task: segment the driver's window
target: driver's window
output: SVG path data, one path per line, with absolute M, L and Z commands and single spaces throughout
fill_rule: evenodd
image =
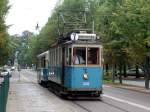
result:
M 73 64 L 76 65 L 82 64 L 86 64 L 86 48 L 84 47 L 77 47 L 73 48 Z

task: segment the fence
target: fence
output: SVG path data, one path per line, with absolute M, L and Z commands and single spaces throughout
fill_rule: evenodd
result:
M 0 80 L 0 112 L 6 112 L 6 107 L 8 95 L 9 87 L 9 75 L 10 74 L 6 75 L 2 78 L 1 77 L 2 81 L 2 83 Z

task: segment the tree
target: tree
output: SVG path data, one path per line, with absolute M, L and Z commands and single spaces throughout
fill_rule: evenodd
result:
M 7 26 L 5 24 L 5 16 L 9 8 L 7 4 L 8 4 L 8 1 L 6 0 L 1 0 L 0 3 L 0 65 L 6 64 L 10 51 L 9 41 L 7 31 Z
M 58 5 L 57 4 L 57 8 L 56 6 L 53 13 L 49 18 L 47 23 L 42 29 L 40 32 L 40 34 L 36 36 L 36 38 L 32 40 L 33 44 L 32 49 L 31 48 L 32 54 L 31 52 L 34 62 L 36 62 L 36 56 L 41 53 L 48 50 L 53 42 L 57 40 L 60 36 L 58 29 L 59 28 L 63 28 L 64 26 L 63 22 L 62 21 L 64 20 L 61 20 L 59 21 L 60 23 L 58 28 L 58 16 L 61 12 L 62 11 L 64 15 L 65 21 L 69 22 L 73 22 L 77 21 L 77 25 L 79 21 L 80 20 L 76 17 L 81 17 L 78 15 L 82 15 L 77 13 L 79 12 L 79 11 L 84 9 L 84 4 L 85 0 L 64 0 L 62 4 Z M 64 33 L 68 32 L 68 30 L 67 29 Z M 64 14 L 65 10 L 67 13 Z M 72 11 L 75 9 L 77 11 Z M 68 11 L 69 10 L 71 11 Z
M 111 25 L 112 25 L 113 32 L 115 32 L 118 34 L 122 35 L 122 37 L 127 37 L 129 44 L 128 48 L 130 52 L 129 53 L 131 61 L 132 59 L 132 64 L 134 61 L 134 64 L 139 65 L 141 65 L 145 59 L 145 55 L 147 54 L 147 51 L 145 47 L 145 40 L 150 37 L 149 28 L 150 30 L 150 18 L 149 20 L 150 12 L 150 8 L 148 4 L 150 3 L 150 1 L 144 0 L 124 0 L 122 5 L 118 6 L 117 10 L 113 13 L 114 17 Z
M 104 56 L 106 64 L 108 64 L 112 66 L 118 66 L 121 72 L 122 67 L 119 65 L 123 65 L 124 70 L 124 74 L 125 76 L 126 66 L 127 65 L 143 66 L 144 64 L 143 63 L 145 59 L 145 56 L 149 56 L 149 50 L 145 48 L 145 43 L 150 41 L 150 6 L 149 8 L 150 1 L 146 0 L 70 0 L 63 0 L 63 2 L 55 7 L 53 13 L 49 19 L 46 25 L 44 26 L 39 35 L 36 36 L 38 37 L 32 40 L 33 44 L 32 49 L 32 57 L 36 60 L 35 56 L 49 49 L 50 45 L 60 36 L 58 32 L 58 16 L 61 12 L 68 12 L 64 16 L 65 21 L 74 22 L 76 21 L 76 22 L 75 26 L 79 26 L 77 25 L 82 23 L 80 23 L 81 17 L 79 11 L 73 11 L 74 9 L 79 10 L 87 10 L 86 14 L 87 16 L 87 22 L 86 27 L 88 28 L 93 25 L 92 24 L 92 18 L 95 22 L 95 31 L 101 38 L 102 42 L 104 46 L 104 52 L 105 56 Z M 65 23 L 62 19 L 63 22 L 59 21 L 60 22 L 59 27 L 63 29 Z M 69 30 L 64 31 L 68 33 Z M 70 12 L 66 11 L 70 10 Z M 87 9 L 88 6 L 88 11 Z

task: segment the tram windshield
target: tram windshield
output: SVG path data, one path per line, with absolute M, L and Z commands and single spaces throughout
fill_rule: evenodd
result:
M 77 65 L 82 64 L 86 64 L 86 48 L 84 47 L 77 47 L 73 49 L 73 64 Z
M 88 64 L 94 64 L 98 65 L 99 63 L 99 48 L 88 48 L 87 54 L 88 56 L 87 55 L 88 58 L 88 62 L 87 60 Z
M 87 62 L 87 65 L 99 65 L 100 63 L 100 59 L 99 61 L 100 57 L 99 56 L 100 52 L 98 46 L 97 48 L 95 47 L 88 47 L 86 52 L 86 47 L 74 47 L 73 50 L 73 64 L 76 65 L 85 65 Z

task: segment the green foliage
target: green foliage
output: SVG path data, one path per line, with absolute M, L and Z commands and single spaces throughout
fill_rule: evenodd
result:
M 17 46 L 17 51 L 19 51 L 18 59 L 18 63 L 23 67 L 25 67 L 27 64 L 27 66 L 31 66 L 33 61 L 32 60 L 32 55 L 31 50 L 34 44 L 33 45 L 32 41 L 35 37 L 36 36 L 32 33 L 28 31 L 24 31 L 20 37 L 20 39 L 19 37 L 20 43 L 18 47 Z
M 122 4 L 117 7 L 117 8 L 113 14 L 113 18 L 111 26 L 113 32 L 115 32 L 115 34 L 119 35 L 123 38 L 125 37 L 128 42 L 128 46 L 125 46 L 130 50 L 129 55 L 132 60 L 135 64 L 140 64 L 144 61 L 147 51 L 145 47 L 145 39 L 146 39 L 150 36 L 149 34 L 150 18 L 149 20 L 150 12 L 150 8 L 148 4 L 150 3 L 150 1 L 144 0 L 124 0 Z
M 150 1 L 144 0 L 102 0 L 96 7 L 96 9 L 94 13 L 94 17 L 96 25 L 96 31 L 102 38 L 104 46 L 104 53 L 105 63 L 114 64 L 120 63 L 124 62 L 132 64 L 140 65 L 142 64 L 144 60 L 146 55 L 149 55 L 149 50 L 147 50 L 145 46 L 145 42 L 149 42 L 150 33 L 149 35 L 150 27 L 150 9 L 149 5 Z
M 19 35 L 15 35 L 10 37 L 11 41 L 10 43 L 11 49 L 12 47 L 11 53 L 9 57 L 9 59 L 12 63 L 13 64 L 15 63 L 13 63 L 15 59 L 16 58 L 18 59 L 18 63 L 23 67 L 27 66 L 25 65 L 31 66 L 33 62 L 32 58 L 33 52 L 34 54 L 33 50 L 33 46 L 35 45 L 32 41 L 36 39 L 34 38 L 36 38 L 34 34 L 28 31 L 24 31 L 21 36 Z M 15 56 L 16 52 L 18 52 L 18 56 L 17 57 Z
M 6 63 L 10 52 L 9 40 L 7 32 L 7 28 L 5 24 L 5 16 L 9 8 L 8 5 L 7 7 L 8 1 L 6 0 L 1 0 L 0 3 L 0 65 L 2 65 Z
M 32 42 L 33 46 L 31 47 L 32 49 L 31 48 L 32 53 L 31 53 L 33 58 L 31 58 L 35 61 L 33 62 L 36 63 L 36 56 L 41 53 L 49 49 L 52 43 L 60 36 L 58 32 L 58 18 L 58 14 L 60 14 L 60 11 L 64 11 L 69 9 L 72 10 L 83 10 L 83 8 L 84 0 L 71 0 L 73 1 L 68 0 L 64 0 L 64 2 L 60 5 L 57 6 L 54 11 L 50 18 L 49 18 L 47 23 L 42 29 L 40 32 L 40 34 L 36 36 L 36 38 L 32 40 Z M 77 20 L 78 18 L 76 17 L 80 17 L 77 12 L 71 13 L 73 12 L 68 12 L 68 13 L 64 15 L 65 19 L 65 21 L 70 22 L 79 21 Z M 62 21 L 60 21 L 60 25 L 59 27 L 62 28 L 63 26 Z
M 150 50 L 146 48 L 145 43 L 150 43 L 150 6 L 149 8 L 150 1 L 148 0 L 88 0 L 89 4 L 88 5 L 89 10 L 87 13 L 87 27 L 89 28 L 92 24 L 91 18 L 95 21 L 95 30 L 97 34 L 101 37 L 104 47 L 104 53 L 105 63 L 113 64 L 117 64 L 119 65 L 122 63 L 134 64 L 138 65 L 142 65 L 146 55 L 150 56 L 149 55 Z M 32 61 L 33 59 L 35 63 L 36 61 L 36 55 L 49 49 L 50 45 L 59 37 L 58 30 L 58 15 L 60 11 L 64 12 L 69 9 L 70 10 L 85 10 L 86 4 L 85 0 L 63 0 L 62 4 L 57 5 L 47 23 L 40 32 L 40 34 L 38 35 L 31 41 L 32 45 L 31 49 Z M 64 16 L 66 21 L 72 22 L 77 21 L 75 22 L 79 23 L 81 19 L 80 13 L 77 11 L 75 12 L 71 11 L 65 14 Z M 63 28 L 63 24 L 61 22 L 59 28 Z M 66 32 L 68 31 L 70 30 L 66 30 Z
M 12 65 L 15 59 L 15 52 L 18 51 L 19 51 L 21 44 L 21 40 L 19 36 L 17 35 L 13 35 L 15 36 L 10 36 L 10 38 L 8 38 L 12 41 L 9 42 L 9 47 L 10 45 L 11 51 L 9 57 L 9 59 L 11 62 Z

